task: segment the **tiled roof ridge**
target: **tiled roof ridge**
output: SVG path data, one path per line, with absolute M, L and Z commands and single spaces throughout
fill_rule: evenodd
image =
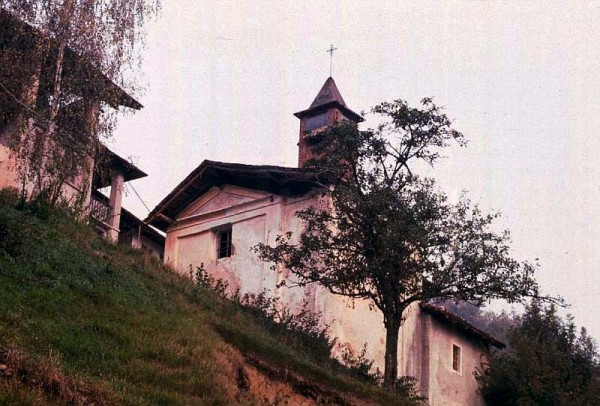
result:
M 227 162 L 211 160 L 204 160 L 201 165 L 206 164 L 206 166 L 212 165 L 213 166 L 218 166 L 226 168 L 244 169 L 267 170 L 275 170 L 289 172 L 306 173 L 310 173 L 314 171 L 312 169 L 306 168 L 290 167 L 274 165 L 261 165 L 247 164 L 232 162 Z

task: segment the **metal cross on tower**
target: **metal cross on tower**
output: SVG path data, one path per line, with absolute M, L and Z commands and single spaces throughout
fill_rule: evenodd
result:
M 331 43 L 330 50 L 329 48 L 326 52 L 330 53 L 330 77 L 332 76 L 332 72 L 333 56 L 333 52 L 338 49 L 336 47 L 335 49 Z

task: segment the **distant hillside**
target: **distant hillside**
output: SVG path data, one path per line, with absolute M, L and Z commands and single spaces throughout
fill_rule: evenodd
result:
M 134 250 L 110 244 L 97 236 L 88 226 L 76 222 L 67 216 L 33 204 L 21 210 L 14 208 L 15 199 L 0 191 L 0 405 L 96 404 L 154 405 L 305 404 L 410 404 L 374 386 L 362 382 L 336 363 L 311 353 L 310 348 L 291 346 L 261 327 L 260 321 L 247 311 L 195 286 L 190 280 L 176 275 L 151 257 Z

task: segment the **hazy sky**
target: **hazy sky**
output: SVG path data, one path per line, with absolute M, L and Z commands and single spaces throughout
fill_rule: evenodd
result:
M 253 164 L 296 165 L 299 121 L 291 114 L 307 108 L 329 74 L 329 44 L 335 45 L 333 75 L 348 106 L 358 112 L 383 101 L 401 98 L 412 104 L 429 95 L 446 108 L 456 127 L 470 139 L 468 148 L 452 148 L 433 174 L 452 197 L 464 190 L 486 210 L 501 210 L 500 227 L 511 229 L 515 257 L 541 262 L 538 279 L 546 293 L 564 295 L 578 324 L 587 326 L 594 336 L 600 338 L 600 245 L 600 131 L 600 3 L 580 1 L 560 2 L 479 2 L 473 1 L 417 2 L 349 1 L 327 2 L 275 1 L 163 1 L 163 15 L 148 27 L 148 45 L 143 66 L 146 94 L 136 96 L 146 108 L 122 119 L 111 146 L 123 156 L 130 156 L 149 176 L 131 183 L 151 209 L 204 159 Z M 134 193 L 129 193 L 124 205 L 142 218 L 149 214 Z

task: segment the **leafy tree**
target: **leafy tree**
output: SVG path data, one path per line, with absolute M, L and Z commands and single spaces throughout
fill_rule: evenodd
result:
M 24 183 L 35 183 L 37 194 L 50 193 L 52 201 L 57 199 L 64 181 L 82 174 L 95 154 L 99 135 L 109 136 L 115 124 L 115 114 L 103 109 L 98 100 L 89 100 L 87 88 L 102 85 L 102 78 L 88 73 L 95 68 L 112 81 L 119 83 L 132 91 L 138 87 L 130 70 L 139 64 L 140 48 L 144 42 L 144 22 L 159 11 L 159 0 L 0 0 L 0 10 L 28 24 L 13 28 L 20 32 L 4 33 L 8 38 L 0 38 L 0 49 L 5 55 L 0 60 L 0 128 L 6 119 L 2 114 L 12 116 L 19 114 L 19 131 L 13 131 L 12 146 L 18 153 Z M 77 54 L 78 65 L 67 65 L 67 54 Z M 32 131 L 27 124 L 31 117 L 44 131 Z M 78 76 L 69 83 L 64 82 L 66 69 Z M 37 30 L 37 34 L 31 35 L 30 26 Z M 11 45 L 5 49 L 1 48 L 3 43 Z M 72 92 L 75 86 L 80 93 Z M 78 68 L 84 72 L 72 72 Z
M 436 298 L 467 300 L 477 304 L 492 298 L 502 298 L 512 302 L 539 295 L 532 264 L 515 261 L 509 254 L 509 233 L 493 233 L 492 225 L 498 214 L 484 214 L 464 194 L 458 203 L 451 204 L 432 179 L 418 176 L 415 171 L 420 161 L 433 166 L 440 157 L 440 151 L 454 141 L 461 145 L 467 144 L 463 134 L 453 129 L 449 118 L 429 99 L 424 99 L 420 108 L 412 108 L 403 100 L 377 105 L 372 111 L 383 119 L 378 128 L 362 131 L 352 124 L 339 124 L 313 136 L 315 159 L 308 163 L 323 181 L 323 193 L 329 196 L 331 207 L 325 209 L 310 207 L 297 213 L 305 227 L 297 238 L 290 233 L 277 237 L 275 246 L 260 244 L 256 248 L 262 259 L 283 265 L 295 275 L 299 285 L 319 283 L 333 293 L 367 301 L 383 313 L 386 338 L 384 382 L 386 386 L 393 386 L 398 374 L 397 359 L 398 332 L 406 310 L 411 304 Z
M 518 324 L 509 332 L 509 351 L 492 355 L 486 368 L 477 375 L 481 385 L 481 391 L 488 405 L 557 405 L 600 405 L 600 366 L 596 349 L 593 341 L 587 334 L 584 327 L 578 336 L 572 318 L 563 321 L 557 314 L 554 305 L 545 307 L 534 301 L 526 310 L 523 316 L 518 319 Z

